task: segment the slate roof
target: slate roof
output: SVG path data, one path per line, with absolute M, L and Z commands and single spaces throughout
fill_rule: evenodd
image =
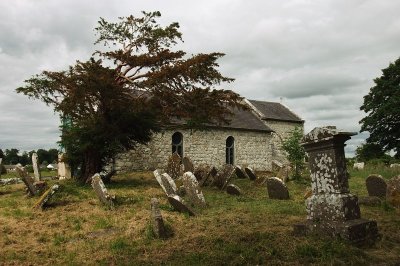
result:
M 261 119 L 266 120 L 286 121 L 290 122 L 294 122 L 303 123 L 304 121 L 299 117 L 282 104 L 275 102 L 270 102 L 254 100 L 249 100 L 249 101 L 262 115 Z

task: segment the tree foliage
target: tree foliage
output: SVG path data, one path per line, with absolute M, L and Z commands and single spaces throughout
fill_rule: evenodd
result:
M 379 159 L 385 157 L 385 153 L 380 145 L 379 145 L 375 143 L 366 143 L 361 145 L 356 148 L 355 155 L 358 161 L 364 161 L 362 162 L 368 161 L 374 159 Z
M 102 169 L 107 160 L 124 150 L 134 148 L 137 144 L 149 142 L 153 133 L 160 130 L 160 126 L 174 118 L 184 119 L 190 127 L 200 127 L 207 123 L 228 123 L 232 107 L 244 108 L 240 96 L 229 90 L 216 90 L 214 86 L 233 81 L 233 79 L 225 77 L 217 70 L 217 60 L 224 55 L 220 53 L 188 55 L 183 51 L 171 49 L 183 38 L 179 30 L 179 24 L 175 22 L 163 27 L 156 20 L 162 15 L 158 12 L 144 12 L 142 17 L 131 16 L 122 18 L 117 22 L 108 22 L 101 18 L 96 29 L 98 37 L 96 44 L 104 44 L 104 49 L 93 53 L 98 59 L 92 58 L 86 62 L 78 62 L 66 71 L 56 72 L 46 71 L 27 80 L 25 87 L 18 88 L 17 92 L 39 99 L 51 106 L 64 117 L 69 119 L 73 122 L 62 130 L 61 145 L 66 148 L 68 155 L 67 159 L 73 166 L 80 166 L 82 170 L 81 179 L 84 180 Z
M 400 156 L 400 76 L 400 58 L 393 63 L 391 63 L 388 67 L 382 70 L 382 76 L 374 80 L 375 86 L 371 88 L 369 94 L 365 96 L 363 105 L 359 108 L 368 114 L 360 121 L 361 127 L 361 131 L 368 131 L 370 135 L 366 143 L 374 143 L 380 146 L 385 151 L 393 150 L 397 153 L 396 157 Z
M 295 169 L 295 177 L 297 178 L 301 176 L 300 171 L 304 168 L 305 152 L 304 148 L 301 145 L 301 140 L 303 136 L 303 132 L 300 128 L 296 127 L 290 134 L 288 138 L 283 141 L 283 146 L 282 144 L 283 149 L 287 152 L 287 158 L 293 165 Z

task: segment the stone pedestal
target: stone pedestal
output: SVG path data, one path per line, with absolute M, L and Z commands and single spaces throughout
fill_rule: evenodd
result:
M 335 127 L 323 127 L 314 129 L 303 138 L 303 145 L 309 157 L 309 167 L 311 175 L 312 184 L 312 196 L 306 200 L 307 220 L 304 224 L 298 224 L 294 226 L 295 233 L 300 234 L 306 234 L 312 232 L 342 238 L 354 242 L 362 242 L 366 240 L 375 240 L 378 236 L 378 231 L 376 222 L 362 219 L 358 202 L 358 198 L 350 193 L 348 183 L 348 176 L 344 153 L 345 141 L 349 140 L 354 133 L 337 131 Z

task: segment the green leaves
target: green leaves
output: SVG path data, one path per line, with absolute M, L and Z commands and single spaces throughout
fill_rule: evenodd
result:
M 283 149 L 287 152 L 287 157 L 290 162 L 295 166 L 296 173 L 296 177 L 300 177 L 300 171 L 304 166 L 305 152 L 304 148 L 300 145 L 303 134 L 302 130 L 300 128 L 296 127 L 291 133 L 289 137 L 287 139 L 283 141 L 283 146 L 282 144 Z

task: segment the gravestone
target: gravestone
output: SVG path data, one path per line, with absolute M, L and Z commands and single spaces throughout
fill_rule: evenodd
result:
M 391 203 L 394 207 L 399 208 L 400 208 L 400 175 L 399 175 L 392 178 L 388 181 L 387 188 L 387 192 L 386 196 L 389 203 Z
M 203 194 L 201 190 L 198 182 L 196 178 L 192 172 L 187 172 L 183 174 L 182 182 L 183 180 L 183 185 L 185 188 L 186 194 L 193 206 L 204 207 L 206 206 L 206 202 Z
M 242 194 L 240 188 L 237 186 L 233 184 L 229 184 L 228 186 L 227 184 L 226 190 L 228 194 L 233 195 L 240 195 Z
M 183 157 L 182 161 L 184 168 L 183 166 L 183 170 L 184 174 L 186 172 L 192 172 L 193 174 L 194 170 L 194 166 L 193 163 L 189 157 L 185 156 L 186 157 Z
M 175 151 L 168 159 L 167 169 L 166 171 L 169 175 L 171 177 L 176 180 L 179 176 L 181 168 L 181 158 Z
M 253 168 L 247 167 L 246 166 L 245 171 L 246 173 L 249 178 L 249 179 L 253 181 L 257 179 L 257 177 L 252 169 Z
M 167 194 L 166 188 L 165 187 L 161 178 L 162 172 L 161 174 L 161 170 L 157 169 L 153 171 L 153 173 L 157 181 L 162 188 L 165 193 Z
M 371 175 L 369 175 L 366 180 L 366 185 L 369 196 L 373 196 L 381 198 L 386 198 L 386 194 L 387 186 L 386 182 L 381 175 L 373 174 Z
M 280 169 L 277 174 L 277 177 L 283 181 L 285 184 L 289 178 L 289 175 L 291 171 L 291 167 L 288 165 L 283 165 Z
M 58 167 L 57 172 L 58 170 L 58 177 L 60 180 L 67 179 L 71 179 L 72 175 L 70 166 L 65 161 L 65 155 L 66 154 L 62 153 L 58 155 Z M 91 182 L 89 178 L 88 179 L 87 181 Z
M 34 180 L 36 181 L 40 181 L 41 179 L 41 175 L 38 159 L 38 157 L 36 153 L 33 153 L 32 156 L 32 164 L 34 172 L 34 178 L 35 176 Z
M 285 184 L 282 180 L 276 177 L 269 177 L 271 178 L 267 178 L 266 184 L 269 198 L 271 199 L 275 199 L 284 200 L 289 199 L 289 193 L 288 189 Z
M 177 189 L 176 185 L 174 181 L 167 173 L 163 173 L 161 176 L 161 180 L 164 186 L 165 190 L 167 196 L 177 194 Z
M 206 186 L 212 184 L 217 173 L 218 172 L 216 168 L 215 167 L 205 166 L 200 171 L 199 166 L 196 170 L 198 175 L 202 175 L 203 176 L 199 184 L 201 187 Z M 196 174 L 195 175 L 197 178 Z
M 18 165 L 16 167 L 16 171 L 25 185 L 30 196 L 34 196 L 39 193 L 38 192 L 34 185 L 34 182 L 32 178 L 30 177 L 28 173 L 22 166 Z
M 195 216 L 195 214 L 191 209 L 190 207 L 186 205 L 182 198 L 177 195 L 169 195 L 168 198 L 169 203 L 172 205 L 175 210 L 183 213 L 187 213 L 191 216 Z
M 247 175 L 245 174 L 240 166 L 236 166 L 235 169 L 235 173 L 237 177 L 243 179 L 247 179 Z
M 211 170 L 210 166 L 204 164 L 200 164 L 195 170 L 193 173 L 198 181 L 201 182 L 205 179 L 206 179 L 208 174 L 209 174 L 210 168 Z
M 308 154 L 309 158 L 308 162 L 311 175 L 311 182 L 313 195 L 306 200 L 307 219 L 306 223 L 294 225 L 294 230 L 296 234 L 307 234 L 311 232 L 341 238 L 356 243 L 367 241 L 374 241 L 379 235 L 376 221 L 361 219 L 360 210 L 358 202 L 358 198 L 350 193 L 348 183 L 348 176 L 344 151 L 345 141 L 349 140 L 356 133 L 340 132 L 334 127 L 330 127 L 315 128 L 309 133 L 303 137 L 302 144 Z
M 235 172 L 235 167 L 232 166 L 234 165 L 226 164 L 221 171 L 217 173 L 213 180 L 212 185 L 218 186 L 217 187 L 221 190 L 225 188 L 228 183 L 229 183 L 233 176 L 234 170 Z
M 109 194 L 99 174 L 97 172 L 92 178 L 91 184 L 95 192 L 101 203 L 110 209 L 114 209 L 114 196 Z
M 363 162 L 359 162 L 361 163 L 354 163 L 353 168 L 357 170 L 363 170 L 365 166 L 365 163 Z
M 59 185 L 57 184 L 55 184 L 44 193 L 36 203 L 33 207 L 37 209 L 40 208 L 42 209 L 46 207 L 46 205 L 57 191 L 59 190 Z
M 159 202 L 157 198 L 151 198 L 151 221 L 154 235 L 158 238 L 166 238 L 167 236 L 167 232 L 164 223 L 159 206 Z

